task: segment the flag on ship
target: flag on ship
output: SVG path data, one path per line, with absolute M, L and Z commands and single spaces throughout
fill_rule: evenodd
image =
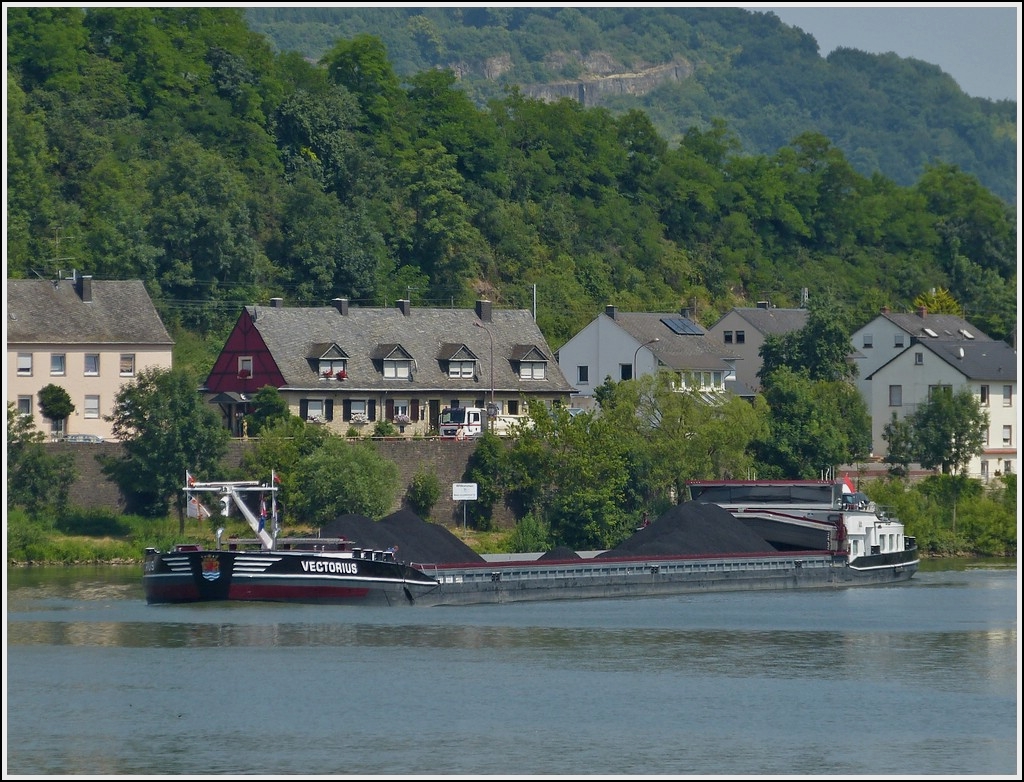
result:
M 851 494 L 856 493 L 856 489 L 853 483 L 848 475 L 844 475 L 843 481 L 844 489 L 844 493 Z
M 211 512 L 194 496 L 189 499 L 187 506 L 187 516 L 201 520 L 211 517 Z

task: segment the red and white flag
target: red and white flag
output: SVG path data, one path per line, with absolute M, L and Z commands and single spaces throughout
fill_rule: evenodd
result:
M 201 520 L 211 517 L 211 512 L 194 496 L 189 499 L 187 506 L 187 516 Z
M 853 483 L 848 475 L 844 475 L 843 481 L 844 489 L 844 493 L 849 494 L 856 493 L 856 489 Z

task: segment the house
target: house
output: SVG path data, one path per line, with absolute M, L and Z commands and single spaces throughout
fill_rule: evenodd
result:
M 979 330 L 959 316 L 942 314 L 929 314 L 926 307 L 919 307 L 914 313 L 894 313 L 886 306 L 881 313 L 851 335 L 853 349 L 852 360 L 858 371 L 856 383 L 859 392 L 870 407 L 872 396 L 870 377 L 882 366 L 907 349 L 913 339 L 925 341 L 932 340 L 992 341 L 990 337 Z
M 594 390 L 608 379 L 620 381 L 663 370 L 673 371 L 680 388 L 695 388 L 713 394 L 724 392 L 733 379 L 733 356 L 722 344 L 708 338 L 698 324 L 675 313 L 654 313 L 620 312 L 612 304 L 606 310 L 564 344 L 557 352 L 557 359 L 562 371 L 576 387 L 573 405 L 588 409 L 595 405 Z
M 254 394 L 264 386 L 274 386 L 285 399 L 291 412 L 306 420 L 322 423 L 338 434 L 347 434 L 352 427 L 364 434 L 371 432 L 374 422 L 382 419 L 398 423 L 406 435 L 436 431 L 443 407 L 485 407 L 493 404 L 498 414 L 525 414 L 529 400 L 538 400 L 548 406 L 568 404 L 571 391 L 529 310 L 494 310 L 490 301 L 478 300 L 474 309 L 413 308 L 409 300 L 400 300 L 394 308 L 351 307 L 348 299 L 336 298 L 329 307 L 286 307 L 278 297 L 267 306 L 245 306 L 202 388 L 209 402 L 219 405 L 226 424 L 237 437 L 246 435 L 242 418 L 249 411 Z
M 7 402 L 15 402 L 19 413 L 32 416 L 37 428 L 55 439 L 73 435 L 113 440 L 111 424 L 105 417 L 112 415 L 116 393 L 144 368 L 171 368 L 173 343 L 141 280 L 118 281 L 96 280 L 75 271 L 70 278 L 22 280 L 7 280 Z M 67 390 L 75 409 L 69 419 L 54 421 L 42 418 L 38 404 L 38 391 L 52 383 Z
M 808 309 L 779 308 L 770 306 L 769 302 L 759 302 L 756 308 L 734 308 L 721 317 L 716 323 L 707 330 L 708 337 L 720 341 L 735 359 L 736 382 L 755 391 L 762 389 L 758 374 L 762 366 L 760 351 L 768 335 L 779 336 L 802 329 L 807 323 Z
M 1017 395 L 1017 358 L 1015 349 L 1002 341 L 974 338 L 942 339 L 916 335 L 911 337 L 904 350 L 876 369 L 867 378 L 870 390 L 869 408 L 872 415 L 872 443 L 875 456 L 886 454 L 887 449 L 881 433 L 894 414 L 900 420 L 914 413 L 937 388 L 948 388 L 954 392 L 967 388 L 975 395 L 983 411 L 988 413 L 990 422 L 986 435 L 983 453 L 972 460 L 966 472 L 969 476 L 987 481 L 991 475 L 1014 472 L 1017 459 L 1016 437 L 1020 434 Z

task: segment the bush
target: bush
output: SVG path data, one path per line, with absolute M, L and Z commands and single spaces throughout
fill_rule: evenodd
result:
M 407 490 L 406 498 L 409 505 L 420 517 L 427 518 L 434 506 L 441 497 L 441 484 L 435 473 L 421 469 L 413 478 Z

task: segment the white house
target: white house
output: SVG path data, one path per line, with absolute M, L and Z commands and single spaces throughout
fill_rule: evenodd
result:
M 856 383 L 859 391 L 870 409 L 872 396 L 870 376 L 879 368 L 907 349 L 913 339 L 923 341 L 962 340 L 965 344 L 975 341 L 992 341 L 990 337 L 976 328 L 959 316 L 940 314 L 929 314 L 926 308 L 921 307 L 912 313 L 893 313 L 887 308 L 863 327 L 853 332 L 851 339 L 854 351 L 850 356 L 858 370 Z
M 585 408 L 594 407 L 594 390 L 607 380 L 622 381 L 663 370 L 673 371 L 681 388 L 696 388 L 712 394 L 723 392 L 734 379 L 733 356 L 723 345 L 708 337 L 702 327 L 677 313 L 654 313 L 620 312 L 612 304 L 606 310 L 564 344 L 556 353 L 558 363 L 567 380 L 576 387 L 573 405 Z
M 112 436 L 111 423 L 104 419 L 113 412 L 115 396 L 124 384 L 131 382 L 143 368 L 171 368 L 173 343 L 141 281 L 94 281 L 91 276 L 74 273 L 71 279 L 7 280 L 7 369 L 6 398 L 23 415 L 33 416 L 36 427 L 54 439 L 70 434 L 94 435 L 109 440 Z M 67 390 L 75 409 L 68 419 L 52 421 L 43 418 L 38 407 L 38 391 L 51 383 Z
M 1020 421 L 1017 400 L 1017 352 L 1004 342 L 987 339 L 966 339 L 961 334 L 960 339 L 912 338 L 903 351 L 868 375 L 869 405 L 872 417 L 872 443 L 875 456 L 885 455 L 888 446 L 882 438 L 882 430 L 891 420 L 894 412 L 899 420 L 914 413 L 936 388 L 946 387 L 955 392 L 967 387 L 990 418 L 983 454 L 973 459 L 966 472 L 969 476 L 986 480 L 997 473 L 1015 472 Z

